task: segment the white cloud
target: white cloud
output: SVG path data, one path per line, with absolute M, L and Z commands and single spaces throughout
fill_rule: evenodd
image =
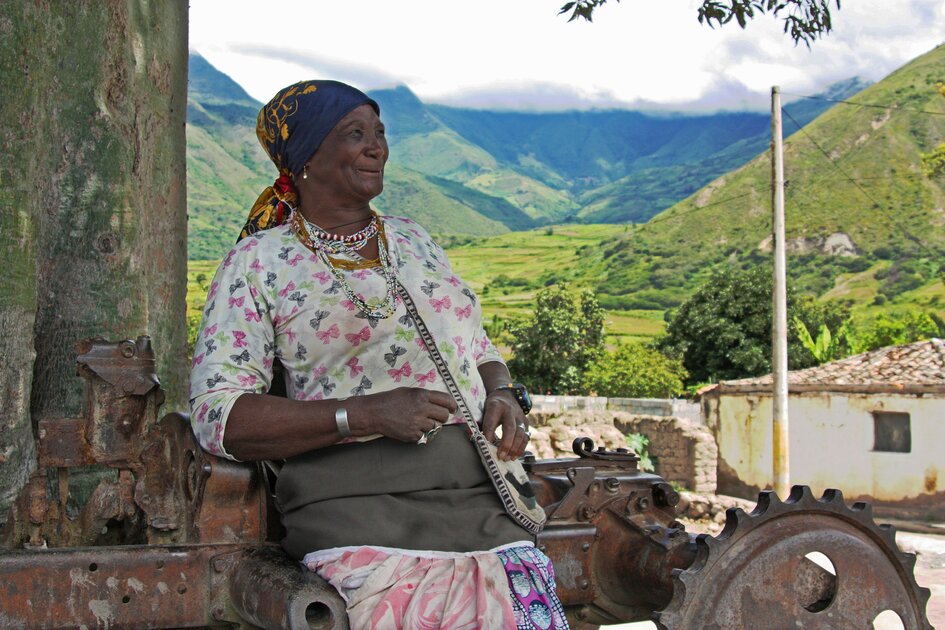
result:
M 785 92 L 813 93 L 838 80 L 858 76 L 875 81 L 939 43 L 945 30 L 945 4 L 938 0 L 861 0 L 845 2 L 834 17 L 834 32 L 808 49 L 802 45 L 797 47 L 781 32 L 781 22 L 769 16 L 758 17 L 743 31 L 733 24 L 714 29 L 698 24 L 695 12 L 701 0 L 625 0 L 599 8 L 594 23 L 568 22 L 556 13 L 563 0 L 479 0 L 475 3 L 437 0 L 273 0 L 265 4 L 244 0 L 191 0 L 191 46 L 263 102 L 280 88 L 303 78 L 337 78 L 370 89 L 405 83 L 425 101 L 484 107 L 532 108 L 629 106 L 642 103 L 674 108 L 764 106 L 771 86 L 780 85 Z

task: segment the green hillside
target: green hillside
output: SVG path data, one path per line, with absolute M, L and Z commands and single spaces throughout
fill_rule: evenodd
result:
M 801 288 L 818 296 L 833 288 L 837 279 L 847 273 L 860 273 L 887 263 L 892 265 L 880 284 L 889 297 L 935 279 L 938 268 L 945 263 L 945 192 L 942 180 L 929 180 L 921 174 L 920 155 L 945 140 L 945 100 L 934 90 L 935 82 L 945 80 L 945 47 L 939 47 L 857 95 L 853 100 L 864 105 L 838 104 L 785 142 L 786 224 L 791 275 Z M 684 295 L 711 265 L 727 262 L 746 266 L 756 264 L 770 247 L 770 160 L 766 154 L 727 174 L 632 232 L 614 239 L 607 252 L 608 272 L 601 285 L 636 294 L 656 288 L 669 306 L 673 294 Z M 898 282 L 903 276 L 911 276 L 911 282 Z
M 572 202 L 544 185 L 497 166 L 495 159 L 439 123 L 406 88 L 383 91 L 377 95 L 392 133 L 393 156 L 385 173 L 385 193 L 374 202 L 380 210 L 411 217 L 440 234 L 471 234 L 486 236 L 535 226 L 537 217 L 558 216 L 574 208 Z M 277 173 L 255 137 L 255 119 L 261 104 L 252 99 L 234 82 L 197 55 L 191 53 L 187 137 L 189 260 L 220 259 L 231 246 L 255 198 L 273 181 Z
M 785 142 L 788 271 L 791 282 L 807 294 L 848 304 L 857 320 L 866 320 L 881 312 L 931 311 L 945 316 L 945 179 L 930 180 L 923 175 L 919 156 L 945 141 L 945 100 L 935 90 L 936 83 L 945 81 L 945 49 L 944 45 L 919 58 L 851 99 L 853 103 L 839 103 Z M 522 312 L 538 288 L 557 281 L 596 289 L 611 313 L 624 312 L 626 326 L 612 325 L 612 332 L 622 335 L 652 335 L 664 311 L 681 303 L 718 265 L 753 266 L 770 261 L 771 204 L 770 157 L 766 154 L 723 176 L 644 224 L 618 226 L 560 226 L 495 237 L 448 249 L 455 267 L 482 290 L 487 314 Z M 785 128 L 794 123 L 786 114 Z
M 766 144 L 767 115 L 760 113 L 726 113 L 714 115 L 649 114 L 623 110 L 549 113 L 492 112 L 425 105 L 406 87 L 371 92 L 380 105 L 390 134 L 391 152 L 385 192 L 376 203 L 387 212 L 406 215 L 426 224 L 434 233 L 484 236 L 561 222 L 641 222 L 690 194 L 713 178 L 750 159 Z M 257 195 L 271 182 L 276 173 L 255 138 L 255 117 L 261 105 L 197 54 L 190 55 L 187 143 L 190 259 L 219 258 L 225 253 Z M 801 125 L 827 106 L 825 102 L 809 103 L 795 113 Z M 836 88 L 845 94 L 858 86 L 851 84 Z

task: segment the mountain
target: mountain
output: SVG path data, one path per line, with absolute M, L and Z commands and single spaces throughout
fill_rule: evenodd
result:
M 786 226 L 790 273 L 801 288 L 818 296 L 831 289 L 843 274 L 879 273 L 877 280 L 887 298 L 897 295 L 897 289 L 915 288 L 936 278 L 939 268 L 945 268 L 945 181 L 924 177 L 920 156 L 945 140 L 945 101 L 934 86 L 945 78 L 945 45 L 915 60 L 843 103 L 838 103 L 786 140 L 784 149 Z M 765 153 L 726 174 L 613 243 L 607 263 L 609 272 L 601 284 L 625 285 L 632 278 L 648 277 L 652 287 L 654 278 L 668 286 L 684 287 L 703 277 L 708 268 L 723 261 L 748 266 L 766 258 L 770 247 L 771 168 L 769 156 Z
M 768 145 L 769 116 L 759 113 L 723 113 L 711 115 L 656 114 L 621 110 L 532 113 L 484 111 L 423 104 L 406 86 L 370 92 L 380 105 L 389 134 L 391 156 L 383 195 L 374 203 L 381 211 L 412 216 L 434 233 L 486 236 L 564 222 L 641 222 L 682 199 L 721 174 L 748 161 Z M 188 100 L 188 204 L 191 259 L 220 258 L 232 242 L 256 196 L 277 174 L 255 138 L 255 116 L 262 105 L 196 53 L 191 54 Z M 828 101 L 803 101 L 793 118 L 803 125 L 829 106 Z M 844 96 L 863 86 L 854 82 L 834 87 L 835 95 Z
M 398 130 L 390 135 L 392 147 L 400 147 L 389 164 L 385 179 L 385 193 L 374 202 L 378 210 L 410 216 L 438 234 L 473 234 L 485 236 L 536 226 L 534 217 L 559 200 L 554 192 L 535 182 L 525 182 L 497 196 L 489 192 L 510 186 L 503 180 L 482 184 L 503 171 L 492 157 L 460 137 L 427 114 L 415 96 L 404 88 L 373 93 L 381 104 L 388 127 Z M 256 197 L 275 179 L 277 172 L 255 137 L 255 119 L 262 104 L 248 96 L 242 88 L 196 53 L 191 52 L 189 72 L 187 142 L 189 256 L 190 260 L 220 259 L 233 242 Z M 442 155 L 439 167 L 426 156 Z M 517 174 L 511 172 L 504 175 L 513 181 Z
M 452 128 L 499 159 L 549 185 L 570 192 L 580 209 L 563 218 L 588 223 L 642 222 L 688 196 L 717 177 L 742 164 L 766 149 L 770 141 L 770 114 L 746 112 L 705 115 L 661 114 L 619 110 L 551 113 L 488 112 L 431 105 L 430 109 Z M 819 99 L 802 99 L 785 107 L 801 127 L 829 108 L 831 100 L 846 98 L 868 86 L 857 78 L 832 85 Z M 793 124 L 786 128 L 793 133 L 799 127 Z
M 945 101 L 936 86 L 945 81 L 945 44 L 907 64 L 878 83 L 826 111 L 785 141 L 785 202 L 789 281 L 807 295 L 846 302 L 856 312 L 929 310 L 945 316 L 945 180 L 924 175 L 920 157 L 945 141 Z M 564 281 L 596 289 L 604 305 L 612 309 L 661 311 L 675 306 L 688 297 L 718 266 L 729 265 L 746 268 L 771 261 L 771 165 L 767 152 L 721 176 L 643 224 L 616 226 L 604 234 L 581 226 L 555 227 L 547 238 L 540 231 L 500 236 L 449 250 L 458 272 L 470 277 L 494 301 L 498 288 L 504 304 L 520 304 L 528 300 L 527 293 L 545 284 Z M 560 241 L 554 254 L 547 247 L 567 231 L 573 233 L 572 239 Z M 535 255 L 529 252 L 540 250 L 544 266 L 523 264 Z

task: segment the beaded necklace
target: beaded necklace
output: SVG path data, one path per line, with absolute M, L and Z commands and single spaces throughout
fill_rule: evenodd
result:
M 330 233 L 308 222 L 299 211 L 293 214 L 291 225 L 298 239 L 325 264 L 338 282 L 346 296 L 363 314 L 375 319 L 384 319 L 392 315 L 396 309 L 396 275 L 390 263 L 383 226 L 373 211 L 371 221 L 366 227 L 352 235 L 344 237 Z M 387 295 L 384 302 L 369 304 L 356 294 L 340 269 L 351 270 L 358 268 L 377 268 L 379 262 L 380 274 L 385 278 Z M 344 253 L 350 256 L 360 257 L 357 251 L 363 248 L 373 236 L 377 236 L 379 258 L 375 260 L 366 260 L 362 263 L 331 258 L 329 254 Z M 308 229 L 307 224 L 312 225 L 313 231 Z
M 303 227 L 309 235 L 310 241 L 315 248 L 329 255 L 343 253 L 352 256 L 357 251 L 364 248 L 371 238 L 375 237 L 379 232 L 379 226 L 376 215 L 372 215 L 371 219 L 367 226 L 352 234 L 346 236 L 330 233 L 318 226 L 310 222 L 299 214 L 304 223 Z

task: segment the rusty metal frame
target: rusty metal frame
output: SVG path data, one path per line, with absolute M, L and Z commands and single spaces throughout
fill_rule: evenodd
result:
M 259 466 L 214 458 L 197 447 L 185 415 L 170 414 L 158 420 L 157 411 L 164 397 L 154 373 L 154 357 L 147 336 L 131 341 L 86 340 L 77 346 L 79 373 L 87 382 L 87 406 L 80 418 L 38 418 L 38 466 L 10 512 L 2 532 L 4 551 L 0 551 L 0 626 L 16 628 L 185 628 L 189 627 L 348 628 L 344 601 L 330 585 L 289 558 L 271 541 L 276 528 Z M 719 541 L 689 535 L 675 519 L 679 494 L 660 477 L 638 470 L 638 459 L 631 451 L 595 449 L 587 438 L 574 441 L 575 458 L 537 461 L 526 457 L 525 468 L 549 520 L 537 543 L 555 562 L 559 596 L 570 618 L 583 626 L 650 619 L 658 610 L 657 624 L 698 624 L 702 617 L 700 603 L 684 595 L 717 586 L 705 567 L 714 567 L 720 550 L 746 538 L 759 555 L 766 546 L 755 534 L 771 521 L 789 522 L 803 533 L 806 522 L 842 529 L 838 520 L 857 522 L 862 543 L 858 553 L 893 559 L 886 573 L 902 575 L 901 591 L 911 593 L 908 627 L 927 628 L 923 610 L 930 592 L 917 586 L 911 573 L 915 557 L 899 552 L 889 531 L 877 528 L 861 508 L 846 509 L 838 492 L 817 502 L 805 491 L 783 504 L 762 496 L 771 509 L 758 515 L 733 512 Z M 71 500 L 71 470 L 92 465 L 105 472 L 80 507 Z M 817 568 L 804 564 L 799 583 L 810 601 L 825 599 L 836 586 Z M 784 549 L 804 549 L 807 541 L 792 537 L 777 542 Z M 796 595 L 787 592 L 771 596 L 778 602 Z M 754 585 L 739 583 L 725 593 Z M 743 579 L 729 574 L 729 583 Z

